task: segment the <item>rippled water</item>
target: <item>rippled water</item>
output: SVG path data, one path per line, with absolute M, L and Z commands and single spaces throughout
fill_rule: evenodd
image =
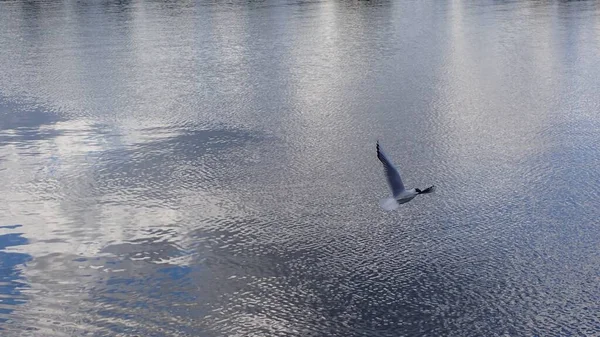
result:
M 600 5 L 594 1 L 304 1 L 288 0 L 242 1 L 0 1 L 0 335 L 6 336 L 600 336 L 600 149 Z M 437 194 L 420 197 L 389 214 L 379 209 L 377 201 L 389 192 L 373 146 L 378 138 L 401 168 L 408 186 L 438 186 Z

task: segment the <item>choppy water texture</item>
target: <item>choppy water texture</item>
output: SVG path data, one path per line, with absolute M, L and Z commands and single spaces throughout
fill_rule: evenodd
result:
M 295 1 L 8 1 L 0 1 L 0 335 L 5 336 L 600 336 L 600 95 L 600 4 L 595 1 Z M 383 171 L 374 153 L 377 138 L 402 170 L 407 186 L 438 186 L 437 194 L 419 197 L 391 214 L 378 209 L 378 200 L 389 194 Z

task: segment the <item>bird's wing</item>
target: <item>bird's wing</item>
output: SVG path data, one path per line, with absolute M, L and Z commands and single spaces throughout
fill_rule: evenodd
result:
M 388 182 L 392 191 L 393 196 L 396 197 L 405 190 L 402 180 L 398 171 L 388 159 L 381 149 L 377 141 L 377 155 L 378 159 L 382 162 L 387 176 Z

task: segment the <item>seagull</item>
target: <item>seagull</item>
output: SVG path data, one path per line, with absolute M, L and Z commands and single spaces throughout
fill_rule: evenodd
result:
M 407 203 L 420 194 L 425 194 L 434 192 L 436 186 L 431 186 L 423 190 L 415 188 L 406 191 L 398 170 L 394 166 L 380 148 L 379 142 L 377 142 L 377 157 L 383 164 L 392 193 L 392 197 L 380 200 L 380 206 L 384 209 L 389 211 L 397 209 L 400 204 Z

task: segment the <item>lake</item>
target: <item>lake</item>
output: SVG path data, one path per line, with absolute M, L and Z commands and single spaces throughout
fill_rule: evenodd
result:
M 0 335 L 7 336 L 600 336 L 600 3 L 593 1 L 474 1 L 298 0 L 96 1 L 0 0 Z M 437 186 L 437 192 L 419 197 L 389 213 L 377 204 L 390 193 L 374 148 L 377 139 L 399 167 L 407 187 Z

